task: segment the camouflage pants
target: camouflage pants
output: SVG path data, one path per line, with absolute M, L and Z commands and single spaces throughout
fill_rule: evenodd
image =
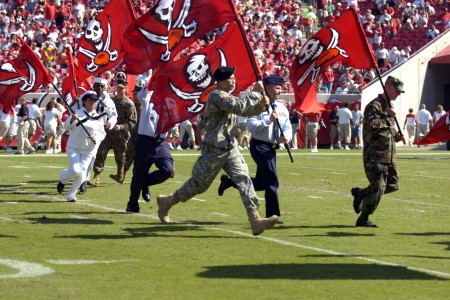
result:
M 365 172 L 370 184 L 367 188 L 361 189 L 362 200 L 361 207 L 361 211 L 366 214 L 373 214 L 375 211 L 383 195 L 389 193 L 397 191 L 399 188 L 399 174 L 395 162 L 391 164 L 385 164 L 366 161 L 365 164 Z
M 137 136 L 136 138 L 130 138 L 129 142 L 128 140 L 127 148 L 125 156 L 125 163 L 124 168 L 125 166 L 125 172 L 126 172 L 130 169 L 132 164 L 133 164 L 135 153 L 135 148 L 137 140 Z
M 202 154 L 194 164 L 192 172 L 192 176 L 189 180 L 185 182 L 181 188 L 174 192 L 173 197 L 176 202 L 185 202 L 193 197 L 206 191 L 210 186 L 218 174 L 222 169 L 230 176 L 233 182 L 237 184 L 241 198 L 247 212 L 259 208 L 259 201 L 257 197 L 248 171 L 248 167 L 239 151 L 235 148 L 229 150 L 203 145 Z
M 127 142 L 121 137 L 112 137 L 107 135 L 100 145 L 97 154 L 94 164 L 94 173 L 102 173 L 104 169 L 104 165 L 107 157 L 107 155 L 110 149 L 113 149 L 114 153 L 115 160 L 118 168 L 125 167 L 125 155 L 127 147 Z

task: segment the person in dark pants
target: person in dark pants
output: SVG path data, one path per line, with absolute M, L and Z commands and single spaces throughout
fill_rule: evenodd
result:
M 281 87 L 284 81 L 283 77 L 277 76 L 269 76 L 263 80 L 269 99 L 272 104 L 267 111 L 255 116 L 247 118 L 247 127 L 251 134 L 252 138 L 250 144 L 250 153 L 257 166 L 256 176 L 252 178 L 252 182 L 256 191 L 265 191 L 266 213 L 266 218 L 274 215 L 281 216 L 279 205 L 278 189 L 279 185 L 278 176 L 276 168 L 276 149 L 278 149 L 280 144 L 284 144 L 290 141 L 292 134 L 292 129 L 289 117 L 289 112 L 285 104 L 278 100 L 281 91 Z M 218 192 L 220 196 L 223 195 L 223 191 L 227 188 L 235 185 L 227 175 L 222 175 Z M 278 119 L 283 135 L 282 137 L 276 121 Z M 282 220 L 278 220 L 277 224 L 283 224 Z M 276 106 L 273 111 L 272 105 Z
M 150 201 L 150 195 L 149 186 L 159 184 L 174 176 L 174 163 L 171 155 L 169 146 L 165 139 L 167 133 L 161 134 L 156 131 L 158 121 L 159 117 L 153 109 L 153 103 L 150 102 L 151 94 L 144 86 L 137 96 L 141 104 L 141 112 L 139 120 L 139 124 L 133 170 L 133 175 L 130 187 L 130 195 L 126 211 L 132 213 L 140 213 L 140 208 L 138 202 L 141 192 L 145 201 Z M 148 172 L 154 163 L 157 169 L 150 173 Z
M 395 129 L 395 112 L 389 102 L 396 100 L 399 95 L 405 92 L 402 81 L 390 75 L 385 82 L 385 93 L 381 94 L 366 105 L 363 117 L 363 139 L 364 143 L 363 152 L 363 160 L 365 172 L 370 185 L 365 188 L 360 188 L 356 187 L 351 189 L 351 193 L 353 197 L 353 207 L 356 213 L 360 214 L 356 222 L 356 227 L 379 227 L 369 220 L 369 216 L 375 212 L 382 197 L 385 194 L 397 191 L 400 186 L 395 154 L 396 150 L 396 142 L 403 141 L 405 144 L 405 139 L 403 135 Z

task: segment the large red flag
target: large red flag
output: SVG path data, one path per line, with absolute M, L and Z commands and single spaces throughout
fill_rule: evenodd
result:
M 421 145 L 438 143 L 439 142 L 445 142 L 449 140 L 450 140 L 450 123 L 449 125 L 450 112 L 446 112 L 448 113 L 446 114 L 439 119 L 426 136 L 421 139 L 414 142 L 414 144 Z
M 210 93 L 216 86 L 212 73 L 220 66 L 236 66 L 236 87 L 233 93 L 238 93 L 248 87 L 257 80 L 255 74 L 252 70 L 251 60 L 246 49 L 244 39 L 235 20 L 229 24 L 225 32 L 213 43 L 207 47 L 189 56 L 167 64 L 156 71 L 146 89 L 155 91 L 152 96 L 155 111 L 159 114 L 158 131 L 165 132 L 176 124 L 193 117 L 202 112 Z
M 1 65 L 0 70 L 0 103 L 7 109 L 13 106 L 16 99 L 27 93 L 33 92 L 43 85 L 49 84 L 52 80 L 51 76 L 40 60 L 29 46 L 18 36 L 21 42 L 22 46 L 18 57 L 12 60 L 8 61 Z
M 127 73 L 132 74 L 140 74 L 150 69 L 155 69 L 172 60 L 179 51 L 183 50 L 205 34 L 217 28 L 222 26 L 228 22 L 236 19 L 232 0 L 159 0 L 152 9 L 136 20 L 133 25 L 129 27 L 125 33 L 122 50 L 124 53 L 123 62 L 127 67 Z
M 121 49 L 126 28 L 135 20 L 135 12 L 129 0 L 114 0 L 107 5 L 105 9 L 94 18 L 87 26 L 84 35 L 80 40 L 77 57 L 79 66 L 79 80 L 81 81 L 90 76 L 94 76 L 115 67 L 121 61 L 122 57 Z
M 355 9 L 351 8 L 342 13 L 336 20 L 320 30 L 307 41 L 300 51 L 290 69 L 290 78 L 291 84 L 294 90 L 296 102 L 295 107 L 300 111 L 306 113 L 323 110 L 323 105 L 317 102 L 316 95 L 318 85 L 320 80 L 319 75 L 325 71 L 326 67 L 336 62 L 340 61 L 347 65 L 360 69 L 368 69 L 376 67 L 376 63 L 371 49 L 368 43 Z
M 64 98 L 67 105 L 72 105 L 73 100 L 77 96 L 82 94 L 86 91 L 92 89 L 93 81 L 92 75 L 81 81 L 78 80 L 79 76 L 78 77 L 78 72 L 79 68 L 77 63 L 73 57 L 72 53 L 68 47 L 67 57 L 68 59 L 68 73 L 67 77 L 63 80 L 62 87 L 62 94 Z

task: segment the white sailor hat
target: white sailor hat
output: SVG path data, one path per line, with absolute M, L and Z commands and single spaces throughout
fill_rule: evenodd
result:
M 104 85 L 108 85 L 108 81 L 106 79 L 99 77 L 95 77 L 94 79 L 94 83 L 102 84 Z

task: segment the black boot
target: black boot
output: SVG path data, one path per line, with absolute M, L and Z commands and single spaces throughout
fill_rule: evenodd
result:
M 218 191 L 218 195 L 221 196 L 222 196 L 225 190 L 232 186 L 235 188 L 237 188 L 237 186 L 231 179 L 228 175 L 224 174 L 220 177 L 221 183 L 219 186 Z
M 355 226 L 358 227 L 372 227 L 376 228 L 380 227 L 378 225 L 373 223 L 368 219 L 368 215 L 364 213 L 361 213 L 361 214 L 357 220 Z
M 147 202 L 149 202 L 151 198 L 151 194 L 150 193 L 149 188 L 146 184 L 142 189 L 142 198 Z
M 86 182 L 84 182 L 80 185 L 79 189 L 80 193 L 85 193 L 87 190 L 86 186 Z
M 351 193 L 353 197 L 353 206 L 355 213 L 360 213 L 361 211 L 359 207 L 362 201 L 363 197 L 362 197 L 360 188 L 359 188 L 356 187 L 351 189 Z

